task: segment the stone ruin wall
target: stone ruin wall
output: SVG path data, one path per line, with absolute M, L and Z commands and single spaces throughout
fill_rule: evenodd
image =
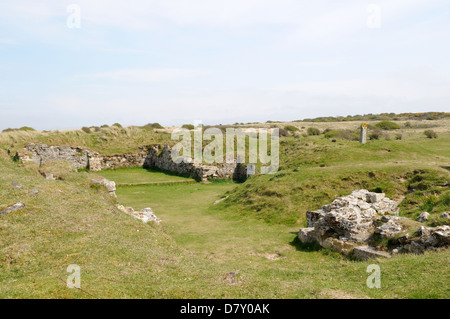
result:
M 172 161 L 171 152 L 171 148 L 166 145 L 163 147 L 159 145 L 140 147 L 139 153 L 131 154 L 103 155 L 96 152 L 85 149 L 81 147 L 65 146 L 49 146 L 45 144 L 28 144 L 24 149 L 16 153 L 16 158 L 22 162 L 33 162 L 39 165 L 49 161 L 61 160 L 65 160 L 72 164 L 75 169 L 88 169 L 91 171 L 100 171 L 106 169 L 113 169 L 127 167 L 135 167 L 156 168 L 182 175 L 189 176 L 199 181 L 204 180 L 218 178 L 232 178 L 236 180 L 241 180 L 246 178 L 246 171 L 242 165 L 224 163 L 216 166 L 182 162 L 176 163 Z
M 230 178 L 235 175 L 236 163 L 227 164 L 229 163 L 220 164 L 217 166 L 200 164 L 196 164 L 192 162 L 184 161 L 177 163 L 173 162 L 171 154 L 172 149 L 166 145 L 164 147 L 157 145 L 149 148 L 148 153 L 143 166 L 146 168 L 158 168 L 162 170 L 173 172 L 182 175 L 190 176 L 197 180 L 204 180 L 218 178 Z
M 147 153 L 147 147 L 141 147 L 139 153 L 135 154 L 99 155 L 99 153 L 84 149 L 82 147 L 62 146 L 49 146 L 45 144 L 28 144 L 24 149 L 16 153 L 16 158 L 22 162 L 33 162 L 39 165 L 49 161 L 64 160 L 72 164 L 75 169 L 88 169 L 92 171 L 99 171 L 110 168 L 134 167 L 143 166 Z

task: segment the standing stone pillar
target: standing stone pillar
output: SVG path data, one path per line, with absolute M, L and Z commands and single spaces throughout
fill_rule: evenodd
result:
M 253 164 L 248 164 L 247 167 L 247 179 L 250 175 L 251 176 L 256 174 L 256 166 Z
M 366 144 L 367 138 L 367 124 L 365 123 L 364 122 L 361 126 L 360 139 L 360 143 L 365 144 Z

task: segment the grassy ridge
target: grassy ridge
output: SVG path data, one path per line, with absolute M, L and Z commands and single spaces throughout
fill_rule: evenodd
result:
M 433 216 L 434 223 L 442 212 L 450 210 L 448 199 L 448 186 L 444 186 L 449 179 L 448 163 L 450 162 L 450 134 L 448 133 L 435 140 L 430 140 L 420 134 L 410 135 L 406 139 L 390 141 L 382 140 L 370 141 L 367 145 L 362 145 L 355 141 L 343 140 L 334 143 L 322 136 L 304 138 L 300 137 L 282 138 L 280 160 L 281 164 L 280 171 L 273 175 L 254 176 L 244 184 L 229 193 L 229 199 L 221 204 L 225 208 L 235 211 L 242 215 L 249 214 L 270 223 L 304 224 L 306 210 L 316 210 L 339 196 L 345 195 L 356 189 L 364 188 L 376 192 L 385 192 L 391 199 L 401 200 L 406 194 L 406 200 L 401 206 L 401 214 L 414 218 L 427 209 Z
M 97 132 L 86 133 L 80 130 L 75 130 L 63 132 L 54 131 L 50 132 L 41 132 L 23 131 L 5 132 L 0 134 L 0 144 L 3 149 L 9 149 L 16 150 L 23 147 L 28 143 L 44 143 L 50 145 L 61 145 L 80 146 L 97 151 L 106 155 L 138 152 L 140 146 L 170 142 L 170 134 L 136 127 L 119 128 L 119 127 L 112 126 L 99 129 Z
M 448 118 L 450 117 L 450 112 L 426 112 L 424 113 L 402 113 L 398 114 L 394 113 L 369 114 L 361 115 L 353 115 L 333 117 L 320 117 L 312 119 L 305 119 L 301 121 L 306 122 L 331 122 L 354 121 L 366 121 L 381 120 L 383 121 L 388 120 L 392 120 L 396 121 L 401 120 L 434 120 Z

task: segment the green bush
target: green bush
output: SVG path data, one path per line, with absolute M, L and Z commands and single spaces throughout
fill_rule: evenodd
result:
M 24 126 L 24 127 L 19 128 L 19 131 L 35 131 L 35 129 L 31 127 Z
M 374 126 L 376 127 L 383 130 L 392 130 L 401 129 L 401 126 L 393 122 L 387 121 L 383 121 L 378 123 Z
M 155 129 L 163 129 L 164 127 L 158 123 L 150 123 L 146 125 L 145 126 L 145 127 L 149 127 Z
M 111 126 L 119 127 L 117 128 L 122 128 L 122 125 L 119 123 L 115 123 Z
M 430 139 L 435 138 L 437 138 L 437 133 L 435 131 L 431 130 L 427 130 L 425 131 L 424 132 L 425 136 Z
M 88 134 L 91 133 L 91 129 L 88 127 L 82 127 L 81 130 L 86 133 Z
M 296 127 L 291 125 L 287 125 L 289 126 L 285 126 L 284 129 L 285 130 L 292 133 L 295 132 L 299 131 L 300 130 Z
M 357 132 L 349 130 L 332 130 L 326 129 L 324 132 L 324 137 L 327 138 L 337 138 L 349 140 L 359 140 L 359 136 Z
M 16 128 L 8 128 L 3 130 L 2 132 L 7 132 L 24 131 L 35 131 L 35 129 L 30 127 L 25 126 L 18 129 Z
M 181 126 L 183 127 L 182 128 L 188 129 L 189 130 L 193 130 L 195 128 L 194 125 L 190 124 L 185 124 Z
M 279 136 L 281 136 L 285 137 L 289 135 L 288 131 L 282 128 L 279 128 Z
M 307 129 L 307 134 L 311 136 L 312 135 L 320 135 L 320 130 L 317 128 L 315 128 L 311 127 Z

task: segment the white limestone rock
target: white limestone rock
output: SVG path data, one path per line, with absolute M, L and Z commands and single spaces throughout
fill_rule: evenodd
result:
M 417 221 L 421 222 L 425 222 L 429 220 L 429 218 L 430 214 L 428 212 L 424 212 L 418 216 Z

